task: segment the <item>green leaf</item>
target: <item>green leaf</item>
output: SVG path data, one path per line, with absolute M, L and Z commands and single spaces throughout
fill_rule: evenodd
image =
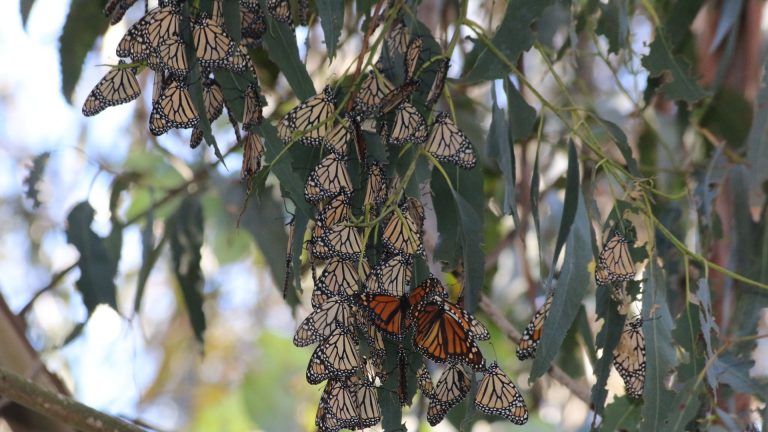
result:
M 462 196 L 461 192 L 454 191 L 454 197 L 458 210 L 460 225 L 460 236 L 463 255 L 464 271 L 464 287 L 463 292 L 465 300 L 465 307 L 469 312 L 473 312 L 479 301 L 485 275 L 484 260 L 485 255 L 481 248 L 483 223 L 482 214 Z
M 750 193 L 750 203 L 754 206 L 761 205 L 764 199 L 765 190 L 763 186 L 768 177 L 768 59 L 766 56 L 762 70 L 762 85 L 759 91 L 752 118 L 752 124 L 747 139 L 747 156 L 750 163 L 749 179 Z
M 515 226 L 520 226 L 518 216 L 516 211 L 515 186 L 516 177 L 515 172 L 515 158 L 511 140 L 506 116 L 504 111 L 498 107 L 496 99 L 496 93 L 492 90 L 492 117 L 487 140 L 488 152 L 488 157 L 495 159 L 503 175 L 505 191 L 503 205 L 503 211 L 507 214 L 511 214 L 515 220 Z
M 727 88 L 721 88 L 714 95 L 711 102 L 707 104 L 707 108 L 700 120 L 700 125 L 724 140 L 731 149 L 742 149 L 747 139 L 753 117 L 752 103 L 747 101 L 741 93 Z
M 639 430 L 649 432 L 665 430 L 667 425 L 663 423 L 664 414 L 673 403 L 674 393 L 666 388 L 665 384 L 668 374 L 677 364 L 677 360 L 672 338 L 673 320 L 668 304 L 667 282 L 663 271 L 657 263 L 656 257 L 652 255 L 647 270 L 647 278 L 644 284 L 642 313 L 644 318 L 643 325 L 643 330 L 646 346 L 646 372 L 643 396 L 644 404 L 642 409 L 643 419 Z
M 522 141 L 530 137 L 536 124 L 537 114 L 536 110 L 530 106 L 509 79 L 507 76 L 504 81 L 507 103 L 509 131 L 512 143 L 518 141 Z
M 595 384 L 593 385 L 591 395 L 592 407 L 596 414 L 602 415 L 607 395 L 606 384 L 609 376 L 613 361 L 613 351 L 617 345 L 624 326 L 625 316 L 618 313 L 614 303 L 606 291 L 610 287 L 598 286 L 596 297 L 596 311 L 598 319 L 603 319 L 603 325 L 596 337 L 596 346 L 597 350 L 602 350 L 602 355 L 597 361 L 593 370 L 596 380 Z
M 605 408 L 604 422 L 600 425 L 600 430 L 607 431 L 635 431 L 641 419 L 641 411 L 639 405 L 630 401 L 628 397 L 624 396 L 616 399 Z
M 116 287 L 114 283 L 115 271 L 117 267 L 117 263 L 109 253 L 104 239 L 95 234 L 90 228 L 95 212 L 88 202 L 84 201 L 75 206 L 68 216 L 66 233 L 68 242 L 75 246 L 80 254 L 78 265 L 81 273 L 76 285 L 83 298 L 83 302 L 87 309 L 89 316 L 99 304 L 107 304 L 117 311 L 116 296 Z
M 340 37 L 344 22 L 344 3 L 336 0 L 317 0 L 316 3 L 325 39 L 326 48 L 328 53 L 329 61 L 334 58 L 339 37 Z
M 286 24 L 275 21 L 270 14 L 266 14 L 268 29 L 263 38 L 263 42 L 269 55 L 270 59 L 276 63 L 285 76 L 292 89 L 300 100 L 304 100 L 316 94 L 312 81 L 303 62 L 301 61 L 296 41 L 295 34 L 291 28 Z
M 712 305 L 709 286 L 706 279 L 700 279 L 698 282 L 698 288 L 696 295 L 699 301 L 699 323 L 707 360 L 711 359 L 716 356 L 713 342 L 712 333 L 719 334 L 719 328 L 714 319 L 714 315 L 712 309 Z M 713 368 L 707 368 L 707 381 L 713 392 L 717 387 L 718 380 Z
M 35 0 L 20 0 L 20 12 L 23 26 L 26 26 L 27 21 L 32 8 L 34 4 Z
M 735 392 L 757 395 L 763 398 L 768 394 L 766 384 L 759 382 L 750 376 L 750 369 L 754 366 L 755 362 L 752 358 L 739 358 L 730 353 L 724 353 L 717 358 L 711 366 L 712 374 L 716 377 L 718 382 L 726 384 L 732 388 Z
M 90 0 L 72 0 L 60 40 L 60 51 L 62 83 L 62 93 L 68 102 L 72 103 L 72 94 L 79 78 L 86 55 L 91 49 L 98 36 L 106 31 L 109 22 L 102 14 L 102 2 Z
M 634 157 L 626 135 L 621 128 L 614 123 L 606 120 L 599 117 L 595 117 L 611 138 L 624 158 L 629 172 L 634 176 L 639 177 L 641 176 L 636 159 Z
M 308 216 L 301 212 L 297 212 L 294 216 L 294 229 L 292 249 L 292 261 L 291 266 L 294 278 L 294 287 L 295 293 L 302 293 L 301 280 L 301 257 L 304 244 L 304 235 L 308 226 L 309 218 Z
M 554 296 L 548 317 L 544 323 L 539 347 L 532 368 L 529 380 L 534 380 L 546 373 L 559 351 L 565 337 L 569 330 L 581 307 L 581 302 L 590 283 L 590 274 L 587 269 L 592 257 L 590 225 L 583 198 L 577 187 L 575 195 L 570 197 L 574 208 L 573 225 L 568 235 L 566 252 L 558 281 L 554 290 Z M 569 198 L 566 192 L 566 206 Z M 566 218 L 565 210 L 562 219 Z
M 439 170 L 433 169 L 430 187 L 432 194 L 432 200 L 436 217 L 438 237 L 434 255 L 434 259 L 447 263 L 452 266 L 456 264 L 456 260 L 459 252 L 456 247 L 458 240 L 459 216 L 454 201 L 452 192 Z
M 478 56 L 474 65 L 467 65 L 468 72 L 464 79 L 468 84 L 486 80 L 503 78 L 511 72 L 508 62 L 514 65 L 521 53 L 530 49 L 535 39 L 535 23 L 546 9 L 556 2 L 552 0 L 509 0 L 505 14 L 502 21 L 490 43 L 497 50 L 505 57 L 506 62 L 501 60 L 493 49 L 478 43 L 468 57 Z
M 142 230 L 142 262 L 137 280 L 137 287 L 134 302 L 134 312 L 139 313 L 144 292 L 148 278 L 161 253 L 168 237 L 164 234 L 157 246 L 154 246 L 154 233 L 153 229 L 154 221 L 154 211 L 149 211 L 147 215 L 144 228 Z
M 672 100 L 680 100 L 692 103 L 708 96 L 708 92 L 699 87 L 691 73 L 691 65 L 673 50 L 669 41 L 665 40 L 665 34 L 659 28 L 656 37 L 649 47 L 649 54 L 643 57 L 642 64 L 649 72 L 649 77 L 657 77 L 667 72 L 670 76 L 658 90 L 664 93 L 666 97 Z
M 540 271 L 543 280 L 543 262 L 544 264 L 542 248 L 539 209 L 539 194 L 540 184 L 539 161 L 539 157 L 541 146 L 541 141 L 538 141 L 537 146 L 532 173 L 530 192 L 531 212 L 534 222 L 539 254 L 539 263 Z
M 168 220 L 167 229 L 170 244 L 174 273 L 179 283 L 193 331 L 202 349 L 204 339 L 203 335 L 206 328 L 206 321 L 203 309 L 203 297 L 204 277 L 200 264 L 204 233 L 203 213 L 200 201 L 197 195 L 186 196 L 172 217 Z
M 580 199 L 579 188 L 580 179 L 577 153 L 574 142 L 569 139 L 568 154 L 568 165 L 566 177 L 566 184 L 563 211 L 553 256 L 551 269 L 553 273 L 557 263 L 563 246 L 568 236 L 575 217 Z M 586 221 L 586 212 L 584 216 Z
M 43 152 L 35 157 L 32 161 L 32 164 L 26 177 L 24 178 L 23 183 L 25 190 L 24 194 L 26 198 L 32 201 L 33 208 L 39 208 L 40 204 L 38 185 L 42 181 L 45 168 L 46 167 L 50 156 L 50 152 Z
M 630 12 L 628 4 L 628 0 L 616 0 L 600 5 L 601 15 L 598 21 L 596 31 L 597 33 L 605 36 L 609 40 L 609 53 L 618 53 L 621 49 L 625 48 L 628 40 Z

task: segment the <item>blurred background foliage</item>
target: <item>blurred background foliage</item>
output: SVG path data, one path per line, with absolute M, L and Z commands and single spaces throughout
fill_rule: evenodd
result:
M 532 417 L 521 430 L 740 430 L 754 424 L 766 431 L 768 345 L 755 335 L 768 333 L 768 232 L 765 228 L 768 169 L 768 91 L 763 88 L 765 9 L 762 0 L 523 0 L 468 2 L 426 0 L 401 4 L 409 23 L 430 33 L 443 49 L 459 30 L 446 89 L 459 123 L 482 158 L 474 181 L 464 181 L 459 192 L 482 217 L 480 244 L 472 245 L 456 231 L 462 218 L 440 176 L 425 171 L 415 176 L 431 187 L 435 199 L 428 206 L 426 246 L 432 269 L 441 270 L 455 292 L 462 283 L 453 275 L 460 248 L 480 247 L 467 295 L 478 301 L 482 292 L 516 329 L 522 330 L 551 287 L 561 286 L 552 307 L 559 319 L 545 328 L 540 357 L 531 365 L 517 361 L 507 333 L 482 304 L 477 314 L 492 330 L 492 340 L 482 351 L 510 374 L 522 390 Z M 86 120 L 78 108 L 104 71 L 97 65 L 118 63 L 113 50 L 127 26 L 143 15 L 143 7 L 132 7 L 122 22 L 109 28 L 100 1 L 21 0 L 0 5 L 6 24 L 0 32 L 0 55 L 7 70 L 0 72 L 1 225 L 0 292 L 5 303 L 0 347 L 0 364 L 30 376 L 34 363 L 63 378 L 63 387 L 90 406 L 163 430 L 311 430 L 321 389 L 309 386 L 303 376 L 310 353 L 290 344 L 294 328 L 309 311 L 311 284 L 306 257 L 295 260 L 301 288 L 282 299 L 288 221 L 306 204 L 282 200 L 303 185 L 309 158 L 273 166 L 250 197 L 239 177 L 240 153 L 226 119 L 211 124 L 224 164 L 207 145 L 191 151 L 185 131 L 154 138 L 147 130 L 148 96 Z M 267 104 L 264 115 L 273 121 L 328 83 L 343 81 L 359 55 L 374 0 L 334 2 L 310 1 L 309 23 L 290 33 L 269 32 L 263 47 L 251 52 Z M 604 289 L 595 287 L 591 272 L 607 218 L 628 217 L 637 228 L 636 260 L 647 259 L 641 282 L 630 283 L 631 294 L 644 293 L 629 313 L 651 318 L 645 326 L 648 347 L 648 386 L 643 404 L 630 402 L 609 360 L 623 322 Z M 439 430 L 505 430 L 519 427 L 468 410 L 464 401 Z M 184 247 L 179 233 L 202 233 L 198 275 L 178 275 L 173 249 Z M 551 361 L 592 395 L 590 405 L 546 373 Z M 424 401 L 417 397 L 404 417 L 408 430 L 426 430 Z M 269 163 L 279 145 L 265 126 Z

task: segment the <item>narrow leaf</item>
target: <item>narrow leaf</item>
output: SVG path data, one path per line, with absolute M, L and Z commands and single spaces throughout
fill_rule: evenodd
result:
M 434 255 L 435 259 L 447 263 L 452 266 L 456 264 L 458 253 L 456 245 L 459 240 L 459 217 L 457 209 L 453 201 L 453 194 L 441 173 L 436 169 L 432 171 L 430 186 L 432 194 L 432 200 L 436 217 L 438 237 Z
M 539 157 L 541 146 L 541 140 L 537 144 L 530 186 L 530 192 L 531 212 L 534 222 L 539 254 L 539 268 L 543 278 L 543 262 L 544 264 L 542 248 L 539 209 L 539 194 L 540 184 L 539 161 Z
M 116 264 L 112 259 L 107 249 L 104 239 L 95 234 L 90 228 L 94 215 L 94 210 L 87 201 L 77 204 L 67 217 L 67 239 L 69 243 L 73 244 L 80 254 L 78 265 L 81 274 L 76 284 L 77 289 L 82 295 L 84 304 L 88 311 L 89 316 L 99 304 L 107 304 L 117 311 L 116 298 L 116 287 L 114 283 Z
M 640 406 L 631 402 L 628 397 L 624 396 L 616 399 L 606 407 L 605 411 L 604 420 L 601 426 L 600 430 L 607 431 L 631 431 L 636 430 L 638 424 L 641 419 L 641 413 Z
M 292 248 L 292 260 L 291 264 L 294 280 L 294 287 L 295 293 L 302 293 L 301 280 L 301 257 L 304 244 L 304 234 L 307 228 L 309 220 L 308 216 L 302 212 L 297 212 L 294 216 L 294 232 Z
M 263 41 L 271 60 L 276 63 L 285 76 L 292 89 L 300 100 L 304 100 L 312 96 L 316 93 L 311 79 L 304 64 L 300 58 L 295 35 L 291 28 L 286 24 L 275 21 L 269 13 L 267 15 L 268 30 L 263 37 Z
M 168 221 L 167 229 L 169 238 L 174 272 L 179 283 L 193 331 L 202 349 L 204 340 L 203 335 L 206 328 L 206 321 L 203 309 L 203 297 L 204 277 L 200 265 L 201 253 L 204 237 L 203 232 L 204 228 L 202 207 L 198 196 L 193 195 L 185 197 L 174 214 Z
M 521 53 L 530 49 L 536 37 L 534 24 L 542 15 L 547 8 L 554 4 L 555 0 L 510 0 L 507 5 L 505 15 L 502 21 L 490 43 L 494 48 L 489 47 L 478 43 L 468 57 L 473 58 L 477 55 L 477 60 L 473 67 L 467 67 L 468 72 L 464 78 L 466 82 L 472 83 L 486 80 L 504 78 L 510 71 L 510 64 L 515 65 Z M 497 52 L 504 56 L 504 60 L 498 57 Z
M 559 278 L 556 284 L 554 295 L 549 315 L 544 324 L 541 338 L 536 357 L 533 364 L 529 380 L 533 380 L 546 373 L 559 351 L 564 339 L 580 309 L 582 300 L 590 283 L 590 274 L 587 270 L 589 264 L 592 259 L 590 226 L 582 194 L 576 188 L 576 195 L 572 197 L 575 212 L 573 225 L 568 235 L 566 252 Z
M 317 4 L 318 14 L 320 18 L 325 40 L 326 47 L 329 59 L 332 60 L 335 56 L 338 40 L 340 36 L 344 21 L 344 2 L 332 0 L 317 0 Z
M 604 36 L 609 40 L 609 53 L 617 53 L 626 46 L 629 33 L 629 19 L 631 18 L 628 4 L 628 0 L 615 0 L 604 4 L 600 5 L 602 12 L 597 25 L 596 32 Z
M 161 253 L 167 237 L 164 235 L 156 248 L 153 228 L 154 222 L 154 212 L 151 208 L 147 214 L 144 226 L 142 230 L 142 262 L 137 280 L 137 287 L 134 302 L 134 312 L 139 313 L 144 292 L 149 276 Z
M 562 248 L 568 236 L 575 217 L 580 199 L 579 189 L 580 179 L 577 153 L 574 142 L 569 139 L 568 154 L 568 166 L 566 178 L 566 185 L 562 216 L 555 247 L 551 269 L 554 272 Z M 586 212 L 583 217 L 586 219 Z
M 484 278 L 484 259 L 485 255 L 480 247 L 482 240 L 482 230 L 483 222 L 482 217 L 471 204 L 464 199 L 458 192 L 454 192 L 454 197 L 457 207 L 459 216 L 461 231 L 461 242 L 463 255 L 464 269 L 464 288 L 463 292 L 465 300 L 465 308 L 471 312 L 475 309 L 479 300 Z
M 62 93 L 68 102 L 72 103 L 72 93 L 79 78 L 84 60 L 99 35 L 105 32 L 109 22 L 103 15 L 101 2 L 86 0 L 72 0 L 67 18 L 59 41 L 62 82 Z
M 35 0 L 20 0 L 20 12 L 22 19 L 22 25 L 26 26 L 29 15 L 34 4 Z
M 609 134 L 624 158 L 629 172 L 633 175 L 639 177 L 641 176 L 637 162 L 634 157 L 626 135 L 621 128 L 614 123 L 598 117 L 596 117 L 597 119 L 605 129 L 608 134 Z
M 487 140 L 488 152 L 488 156 L 495 159 L 503 175 L 505 192 L 504 194 L 503 211 L 507 214 L 513 215 L 515 222 L 515 226 L 520 226 L 516 210 L 515 201 L 515 166 L 514 153 L 512 147 L 512 143 L 509 139 L 510 134 L 505 113 L 497 104 L 495 91 L 492 91 L 492 118 Z
M 536 124 L 537 114 L 536 110 L 530 106 L 509 79 L 507 76 L 504 81 L 507 100 L 507 106 L 509 117 L 509 131 L 512 143 L 528 139 L 533 131 Z

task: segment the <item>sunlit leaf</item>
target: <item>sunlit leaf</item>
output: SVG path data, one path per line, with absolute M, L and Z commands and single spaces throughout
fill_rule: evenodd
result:
M 174 214 L 167 222 L 167 228 L 170 244 L 174 273 L 179 283 L 191 325 L 196 338 L 202 347 L 204 341 L 203 337 L 206 327 L 206 321 L 203 309 L 203 297 L 204 277 L 200 264 L 204 230 L 202 207 L 198 195 L 190 195 L 183 200 Z

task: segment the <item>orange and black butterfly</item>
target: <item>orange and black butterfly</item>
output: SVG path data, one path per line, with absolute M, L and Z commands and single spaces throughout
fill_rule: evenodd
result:
M 243 156 L 241 170 L 241 179 L 246 180 L 252 177 L 261 169 L 262 163 L 262 158 L 265 152 L 265 148 L 262 141 L 261 137 L 254 133 L 247 133 L 243 142 Z
M 643 320 L 641 316 L 637 316 L 635 319 L 626 322 L 618 344 L 613 353 L 613 364 L 619 373 L 625 384 L 627 393 L 630 398 L 638 399 L 642 398 L 644 387 L 646 372 L 645 338 L 642 330 Z
M 404 333 L 411 324 L 411 311 L 430 295 L 444 295 L 444 290 L 441 284 L 433 278 L 428 278 L 408 294 L 397 296 L 387 293 L 365 292 L 360 295 L 360 306 L 369 313 L 372 323 L 385 334 L 397 340 L 402 339 Z
M 358 284 L 361 278 L 358 272 L 358 263 L 353 261 L 345 261 L 337 257 L 332 257 L 328 262 L 319 277 L 315 282 L 314 290 L 312 296 L 312 304 L 313 308 L 318 308 L 331 298 L 335 297 L 348 298 L 354 296 L 358 291 Z M 367 260 L 362 260 L 360 268 L 364 279 L 368 275 L 370 270 Z
M 390 258 L 381 260 L 373 269 L 369 274 L 366 280 L 366 284 L 369 292 L 388 294 L 394 296 L 402 296 L 410 285 L 413 271 L 413 264 L 411 259 L 400 255 L 392 255 Z
M 252 83 L 247 86 L 245 93 L 242 128 L 247 131 L 252 129 L 252 128 L 260 125 L 263 120 L 263 115 L 262 110 L 263 106 L 259 92 L 257 83 Z
M 322 159 L 310 174 L 305 185 L 304 195 L 306 200 L 311 203 L 316 203 L 324 199 L 332 197 L 343 192 L 349 195 L 353 190 L 348 172 L 346 166 L 346 160 L 332 153 L 330 153 Z
M 345 328 L 353 325 L 353 312 L 351 306 L 343 299 L 339 297 L 334 297 L 329 299 L 311 312 L 298 327 L 295 333 L 293 341 L 294 345 L 298 347 L 302 347 L 319 342 L 330 336 L 337 328 Z
M 391 127 L 388 129 L 387 142 L 392 145 L 399 146 L 409 143 L 419 144 L 425 141 L 427 137 L 427 131 L 426 122 L 423 117 L 413 105 L 407 102 L 402 102 L 397 108 L 395 112 L 395 117 Z
M 384 77 L 379 75 L 377 71 L 370 69 L 368 74 L 356 96 L 353 103 L 353 111 L 358 114 L 361 118 L 366 118 L 376 114 L 384 97 L 393 90 L 393 86 Z
M 423 45 L 423 37 L 416 37 L 409 42 L 404 59 L 405 80 L 408 81 L 413 79 L 421 52 Z
M 393 89 L 384 95 L 381 100 L 379 108 L 379 114 L 385 115 L 391 112 L 397 108 L 418 89 L 420 82 L 417 78 L 406 82 L 401 86 Z
M 462 168 L 471 169 L 476 165 L 476 157 L 471 143 L 468 138 L 456 125 L 450 117 L 449 113 L 445 112 L 439 112 L 436 117 L 430 134 L 425 145 L 426 150 L 439 161 L 452 163 Z
M 630 281 L 634 279 L 635 275 L 634 264 L 629 251 L 628 240 L 616 229 L 610 238 L 605 243 L 600 253 L 595 274 L 595 278 L 598 285 L 605 285 L 618 282 Z
M 368 207 L 377 212 L 385 202 L 388 196 L 387 183 L 387 178 L 384 172 L 384 169 L 379 161 L 373 161 L 368 168 L 368 180 L 365 193 L 364 202 L 364 206 Z
M 82 111 L 85 116 L 92 116 L 97 114 L 109 107 L 129 102 L 135 99 L 140 95 L 141 89 L 136 78 L 136 68 L 124 67 L 120 67 L 126 63 L 121 60 L 116 68 L 109 71 L 96 85 L 85 100 Z
M 438 68 L 434 79 L 426 100 L 426 107 L 432 107 L 436 103 L 443 91 L 445 84 L 449 67 L 449 59 L 444 59 L 438 63 Z
M 307 146 L 317 146 L 323 143 L 323 139 L 331 129 L 331 125 L 329 119 L 333 114 L 335 109 L 335 97 L 333 91 L 330 86 L 326 86 L 321 93 L 311 97 L 300 104 L 287 113 L 280 121 L 277 128 L 279 138 L 286 144 L 290 143 L 293 138 L 294 133 L 299 132 L 300 134 L 298 141 Z
M 230 58 L 236 50 L 236 46 L 224 28 L 220 20 L 211 19 L 204 13 L 192 22 L 192 31 L 193 41 L 196 52 L 196 56 L 202 67 L 211 68 L 221 68 L 227 66 Z
M 403 255 L 409 257 L 414 254 L 424 255 L 422 237 L 423 239 L 423 233 L 424 209 L 416 198 L 407 198 L 401 205 L 390 217 L 384 229 L 382 240 L 384 246 L 390 253 Z
M 422 392 L 430 400 L 427 410 L 427 419 L 430 425 L 434 426 L 441 422 L 450 410 L 465 398 L 471 388 L 471 382 L 470 378 L 459 363 L 453 362 L 442 373 L 431 394 Z M 429 385 L 423 385 L 428 389 Z
M 361 422 L 355 390 L 341 379 L 333 379 L 328 381 L 322 394 L 316 415 L 315 424 L 320 432 L 336 432 L 346 428 L 355 429 Z
M 528 325 L 526 326 L 519 344 L 516 350 L 516 354 L 519 360 L 523 361 L 529 358 L 535 358 L 537 347 L 541 338 L 544 323 L 547 318 L 552 302 L 554 295 L 550 294 L 543 305 L 536 311 Z
M 316 348 L 311 357 L 306 373 L 306 379 L 311 384 L 318 384 L 330 378 L 346 378 L 354 374 L 359 368 L 361 363 L 358 351 L 358 344 L 353 331 L 350 327 L 345 327 L 338 325 Z
M 288 24 L 292 24 L 292 18 L 290 4 L 288 0 L 267 0 L 267 9 L 272 16 L 276 21 Z
M 149 128 L 152 134 L 157 135 L 161 135 L 172 128 L 192 128 L 198 123 L 199 119 L 185 83 L 174 80 L 165 86 L 162 92 L 153 105 L 149 120 Z
M 475 399 L 475 406 L 484 413 L 501 416 L 520 426 L 528 422 L 528 411 L 525 402 L 516 386 L 512 381 L 498 366 L 494 361 L 485 372 L 482 380 L 479 384 Z
M 258 0 L 240 0 L 241 33 L 242 37 L 241 41 L 250 48 L 256 48 L 261 44 L 263 35 L 267 32 L 267 26 L 265 17 Z

